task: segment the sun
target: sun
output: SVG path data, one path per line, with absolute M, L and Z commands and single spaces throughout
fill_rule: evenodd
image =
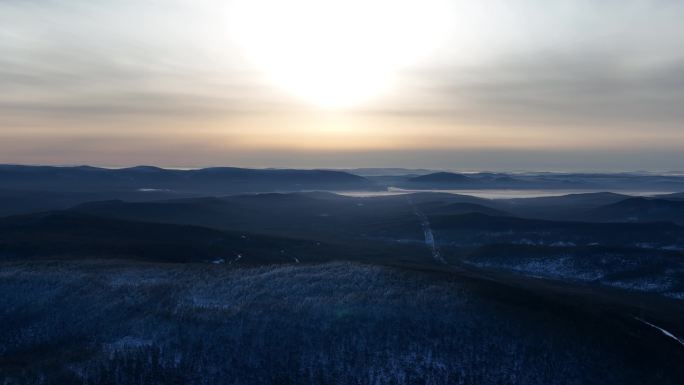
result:
M 325 108 L 343 108 L 357 105 L 387 92 L 392 86 L 400 70 L 420 60 L 438 46 L 449 29 L 449 9 L 447 0 L 235 0 L 230 8 L 229 23 L 232 36 L 254 64 L 269 77 L 274 84 L 301 99 Z

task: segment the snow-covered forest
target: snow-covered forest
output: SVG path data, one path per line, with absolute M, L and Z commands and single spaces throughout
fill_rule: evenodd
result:
M 433 273 L 341 262 L 314 265 L 282 265 L 277 267 L 233 268 L 226 265 L 164 264 L 83 261 L 6 263 L 0 273 L 0 383 L 10 384 L 366 384 L 584 384 L 588 377 L 619 384 L 677 384 L 677 373 L 654 371 L 653 362 L 639 359 L 592 319 L 590 327 L 569 315 L 512 302 L 490 295 L 486 289 Z

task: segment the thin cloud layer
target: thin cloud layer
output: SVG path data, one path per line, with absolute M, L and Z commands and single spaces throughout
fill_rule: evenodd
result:
M 673 169 L 684 162 L 684 139 L 680 124 L 684 117 L 684 28 L 680 21 L 684 4 L 676 1 L 512 1 L 452 2 L 454 28 L 446 43 L 429 57 L 400 73 L 392 89 L 368 103 L 337 111 L 320 110 L 279 89 L 248 59 L 229 33 L 230 7 L 222 1 L 124 1 L 8 0 L 0 5 L 0 162 L 126 164 L 132 162 L 179 166 L 178 158 L 192 166 L 230 164 L 249 166 L 331 166 L 325 159 L 334 159 L 341 166 L 365 165 L 457 168 L 466 162 L 468 168 L 506 168 L 511 158 L 520 159 L 515 167 L 539 169 L 558 160 L 547 149 L 558 148 L 568 168 L 586 168 L 594 160 L 597 168 L 643 168 L 626 157 L 637 152 L 646 169 Z M 190 139 L 197 151 L 178 156 Z M 464 153 L 477 161 L 465 162 Z

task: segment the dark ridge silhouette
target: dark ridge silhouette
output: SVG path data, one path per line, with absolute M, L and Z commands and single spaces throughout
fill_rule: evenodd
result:
M 480 204 L 464 202 L 448 203 L 446 204 L 429 202 L 420 205 L 421 209 L 428 215 L 456 215 L 476 213 L 492 216 L 513 216 L 510 213 L 505 211 L 496 209 Z
M 560 196 L 555 196 L 528 198 L 522 198 L 506 199 L 491 201 L 489 204 L 500 209 L 505 210 L 521 217 L 555 220 L 573 220 L 594 221 L 591 211 L 602 206 L 618 202 L 628 198 L 630 196 L 615 193 L 605 192 L 598 192 L 596 193 L 587 193 L 571 194 Z
M 467 246 L 503 243 L 508 244 L 517 243 L 543 245 L 559 244 L 588 245 L 606 245 L 628 247 L 671 248 L 684 249 L 684 227 L 667 222 L 633 223 L 599 223 L 541 220 L 510 217 L 494 217 L 478 213 L 458 215 L 433 215 L 430 220 L 438 241 L 448 244 Z
M 195 194 L 188 194 L 166 191 L 91 191 L 93 192 L 73 191 L 21 190 L 10 190 L 0 189 L 0 217 L 14 215 L 54 210 L 62 210 L 86 202 L 112 200 L 116 199 L 134 202 L 150 201 L 194 196 Z
M 240 232 L 227 232 L 196 226 L 129 221 L 100 217 L 73 212 L 49 212 L 37 214 L 0 218 L 0 259 L 22 259 L 34 257 L 47 258 L 109 258 L 164 262 L 205 262 L 220 261 L 224 264 L 239 258 L 241 264 L 292 263 L 292 254 L 310 262 L 316 260 L 314 250 L 324 255 L 328 249 L 309 241 L 272 237 Z M 290 254 L 283 254 L 280 250 L 287 250 Z
M 150 166 L 141 166 L 119 169 L 109 169 L 90 167 L 60 167 L 0 165 L 0 176 L 3 189 L 26 190 L 75 191 L 99 192 L 104 191 L 171 191 L 181 193 L 226 194 L 231 193 L 277 191 L 297 191 L 311 189 L 347 190 L 376 188 L 373 183 L 362 177 L 339 171 L 278 169 L 249 169 L 226 167 L 219 167 L 191 170 L 178 170 L 166 169 Z
M 425 175 L 409 178 L 408 181 L 412 183 L 422 183 L 459 184 L 469 183 L 474 181 L 473 179 L 465 175 L 447 172 L 438 172 Z
M 659 175 L 628 173 L 609 174 L 571 173 L 495 173 L 491 172 L 469 173 L 437 172 L 423 175 L 404 175 L 368 176 L 369 179 L 379 184 L 414 189 L 514 189 L 527 190 L 544 189 L 590 191 L 641 191 L 646 192 L 669 191 L 684 191 L 684 177 L 676 175 Z
M 233 211 L 235 204 L 215 198 L 203 198 L 185 202 L 143 203 L 128 203 L 120 201 L 95 202 L 82 205 L 73 210 L 48 212 L 0 218 L 0 259 L 51 258 L 107 258 L 167 262 L 206 262 L 237 263 L 244 265 L 257 265 L 275 263 L 307 263 L 336 260 L 370 261 L 379 262 L 387 260 L 399 261 L 421 259 L 424 253 L 423 244 L 401 245 L 383 239 L 349 238 L 353 233 L 341 233 L 335 230 L 336 225 L 323 226 L 320 231 L 288 231 L 288 225 L 305 229 L 311 225 L 294 218 L 279 222 L 268 235 L 264 233 L 263 221 L 269 218 L 267 214 L 257 215 L 260 225 L 229 225 L 243 223 L 244 218 L 237 214 L 252 211 L 249 206 L 242 211 Z M 236 222 L 219 218 L 232 215 L 238 216 Z M 364 229 L 382 232 L 373 225 Z M 288 236 L 274 235 L 274 233 L 292 235 Z
M 329 240 L 338 240 L 352 238 L 383 237 L 389 227 L 394 228 L 398 222 L 405 229 L 396 234 L 387 234 L 397 237 L 416 239 L 422 239 L 422 232 L 405 197 L 356 198 L 323 193 L 266 193 L 228 196 L 219 198 L 196 198 L 150 202 L 125 202 L 121 201 L 93 202 L 73 207 L 74 211 L 95 215 L 122 219 L 181 224 L 190 224 L 228 230 L 238 230 L 301 237 L 317 237 Z
M 515 198 L 507 200 L 508 203 L 519 206 L 546 206 L 567 205 L 575 207 L 581 206 L 586 207 L 595 207 L 612 203 L 628 198 L 627 195 L 609 192 L 598 192 L 594 193 L 582 193 L 570 194 L 559 196 L 554 196 L 527 198 Z
M 616 222 L 646 222 L 669 221 L 675 223 L 684 225 L 684 201 L 637 197 L 623 200 L 619 202 L 597 208 L 590 215 L 597 220 Z
M 660 195 L 656 196 L 657 198 L 671 200 L 684 200 L 684 192 L 679 192 L 681 193 L 676 193 Z

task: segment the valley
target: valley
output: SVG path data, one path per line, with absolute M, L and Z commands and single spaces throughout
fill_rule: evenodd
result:
M 583 384 L 588 375 L 622 384 L 679 384 L 684 376 L 680 363 L 684 357 L 684 228 L 680 224 L 678 195 L 637 198 L 617 193 L 586 193 L 526 198 L 495 199 L 430 191 L 386 195 L 352 196 L 323 191 L 226 193 L 211 195 L 149 195 L 143 199 L 129 191 L 85 191 L 26 194 L 4 190 L 13 199 L 0 200 L 0 210 L 16 212 L 0 218 L 0 321 L 6 326 L 0 334 L 0 367 L 5 383 L 100 383 L 102 378 L 116 378 L 119 384 L 184 382 L 202 384 L 237 383 L 326 383 L 342 378 L 348 383 L 392 383 L 468 384 L 505 382 L 515 384 Z

